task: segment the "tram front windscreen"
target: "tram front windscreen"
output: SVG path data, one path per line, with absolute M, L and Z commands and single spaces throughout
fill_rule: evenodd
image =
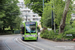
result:
M 26 25 L 26 33 L 36 33 L 36 22 L 27 22 L 25 23 Z

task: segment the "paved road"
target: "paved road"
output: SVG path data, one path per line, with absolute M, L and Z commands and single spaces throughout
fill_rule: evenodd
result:
M 1 35 L 0 38 L 0 50 L 75 50 L 75 42 L 56 42 L 48 40 L 43 39 L 39 37 L 38 41 L 22 41 L 21 39 L 21 35 L 19 34 L 17 35 Z

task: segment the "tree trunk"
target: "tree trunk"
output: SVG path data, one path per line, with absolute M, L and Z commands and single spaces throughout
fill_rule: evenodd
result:
M 0 33 L 2 33 L 2 29 L 0 27 Z
M 13 28 L 14 27 L 10 26 L 11 31 L 13 32 Z
M 71 0 L 67 0 L 65 6 L 63 14 L 60 25 L 59 30 L 59 34 L 64 32 L 65 23 L 66 19 L 67 11 L 68 13 L 69 5 Z
M 3 31 L 2 32 L 6 31 L 5 30 L 5 27 L 3 27 Z

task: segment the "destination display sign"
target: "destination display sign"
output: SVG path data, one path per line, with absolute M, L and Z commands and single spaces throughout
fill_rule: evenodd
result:
M 24 24 L 28 25 L 37 24 L 34 22 L 27 22 Z

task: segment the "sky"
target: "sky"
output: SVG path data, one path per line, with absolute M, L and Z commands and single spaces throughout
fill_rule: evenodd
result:
M 74 3 L 75 5 L 75 0 Z
M 19 0 L 17 1 L 23 2 L 25 0 Z

